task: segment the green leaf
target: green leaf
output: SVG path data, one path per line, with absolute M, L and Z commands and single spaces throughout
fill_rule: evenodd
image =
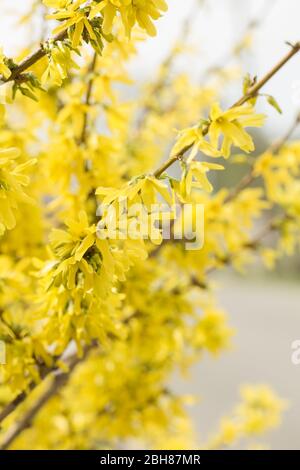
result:
M 246 75 L 243 80 L 243 94 L 246 95 L 249 89 L 256 84 L 257 80 L 257 77 L 255 76 L 252 78 L 249 73 Z
M 250 75 L 248 74 L 244 77 L 243 82 L 243 94 L 246 94 L 248 90 L 251 86 L 251 80 L 252 82 Z
M 282 110 L 279 105 L 275 98 L 273 96 L 269 95 L 268 94 L 267 99 L 268 103 L 274 108 L 278 111 L 279 114 L 282 114 Z
M 23 95 L 37 102 L 38 102 L 38 100 L 36 96 L 32 92 L 29 88 L 19 87 L 19 89 L 22 94 Z

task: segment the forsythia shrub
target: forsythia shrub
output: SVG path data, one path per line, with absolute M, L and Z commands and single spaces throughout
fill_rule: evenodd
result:
M 268 386 L 245 386 L 241 391 L 241 403 L 220 424 L 220 429 L 206 442 L 199 442 L 194 434 L 185 409 L 191 398 L 175 395 L 169 387 L 171 374 L 177 369 L 186 369 L 205 354 L 215 355 L 228 348 L 233 332 L 224 313 L 216 303 L 211 280 L 213 273 L 230 265 L 239 270 L 244 269 L 259 256 L 268 267 L 284 254 L 292 254 L 298 247 L 300 223 L 300 143 L 283 141 L 272 146 L 251 163 L 243 179 L 234 188 L 212 191 L 214 171 L 229 171 L 233 149 L 238 149 L 244 162 L 255 148 L 250 128 L 263 126 L 265 117 L 254 109 L 265 80 L 257 81 L 246 78 L 242 97 L 230 109 L 222 110 L 219 103 L 225 78 L 221 76 L 211 85 L 196 86 L 185 74 L 172 73 L 172 62 L 185 49 L 176 45 L 158 72 L 156 80 L 144 87 L 139 99 L 123 101 L 117 84 L 130 85 L 126 64 L 136 52 L 137 41 L 156 34 L 155 21 L 168 9 L 165 0 L 43 0 L 52 34 L 35 53 L 18 61 L 8 58 L 0 49 L 0 70 L 3 101 L 0 112 L 0 338 L 6 348 L 6 363 L 1 366 L 0 409 L 0 446 L 4 449 L 87 449 L 114 448 L 129 440 L 138 440 L 152 448 L 221 448 L 235 445 L 239 440 L 259 435 L 279 424 L 284 404 Z M 182 215 L 173 210 L 174 203 L 191 208 L 187 216 L 192 224 L 196 223 L 196 205 L 204 206 L 205 243 L 200 249 L 185 250 L 185 241 L 175 237 L 182 223 Z M 164 202 L 173 235 L 166 240 L 151 208 Z M 255 233 L 255 221 L 268 217 L 268 222 L 261 232 Z M 146 239 L 137 228 L 141 225 L 151 230 L 151 236 Z M 268 245 L 266 238 L 271 232 L 276 234 L 275 244 Z M 294 44 L 285 61 L 298 52 L 299 44 Z M 119 215 L 110 231 L 112 209 Z M 143 208 L 141 215 L 132 215 L 136 204 Z M 129 228 L 129 236 L 124 236 L 124 221 Z M 258 187 L 250 184 L 257 180 L 263 183 Z M 173 164 L 178 176 L 168 170 Z M 175 142 L 174 128 L 180 129 Z M 278 107 L 271 96 L 269 102 Z

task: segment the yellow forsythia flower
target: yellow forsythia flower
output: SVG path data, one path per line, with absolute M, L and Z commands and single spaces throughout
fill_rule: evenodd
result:
M 246 152 L 250 152 L 254 150 L 254 145 L 252 137 L 243 129 L 247 127 L 261 127 L 264 122 L 265 116 L 261 114 L 256 114 L 254 108 L 250 105 L 234 107 L 224 112 L 223 112 L 218 103 L 215 103 L 212 107 L 210 115 L 209 135 L 212 146 L 218 149 L 220 136 L 223 136 L 223 140 L 221 148 L 221 153 L 225 158 L 229 158 L 232 144 Z
M 231 415 L 221 419 L 219 431 L 208 442 L 204 447 L 210 449 L 221 449 L 227 446 L 232 446 L 240 440 L 251 437 L 260 435 L 265 432 L 278 426 L 281 420 L 282 413 L 286 407 L 285 402 L 278 397 L 270 387 L 263 385 L 243 385 L 240 390 L 241 402 L 236 406 Z
M 89 18 L 91 19 L 101 12 L 102 12 L 104 19 L 103 26 L 103 30 L 105 34 L 111 33 L 113 22 L 119 10 L 126 30 L 127 35 L 130 35 L 131 30 L 135 23 L 137 21 L 141 28 L 145 29 L 150 36 L 156 36 L 156 29 L 152 21 L 158 19 L 160 16 L 160 11 L 166 11 L 168 7 L 166 1 L 164 0 L 104 0 L 102 2 L 95 4 L 94 8 L 92 8 Z
M 80 0 L 74 3 L 68 3 L 64 8 L 57 12 L 51 15 L 47 15 L 49 19 L 55 19 L 60 21 L 64 20 L 61 25 L 54 29 L 54 34 L 58 34 L 67 29 L 74 26 L 74 31 L 72 31 L 72 47 L 76 48 L 79 46 L 83 32 L 86 31 L 91 40 L 97 41 L 97 37 L 84 11 L 80 9 L 80 5 L 85 2 Z
M 57 9 L 64 8 L 69 4 L 72 2 L 69 0 L 43 0 L 43 3 L 48 7 Z
M 10 77 L 11 73 L 11 72 L 8 66 L 6 65 L 5 60 L 5 56 L 4 56 L 2 48 L 0 48 L 0 75 L 1 75 L 6 79 Z
M 221 165 L 215 164 L 214 163 L 200 162 L 196 161 L 191 163 L 183 174 L 183 177 L 181 183 L 181 193 L 184 197 L 190 195 L 193 188 L 202 189 L 210 193 L 214 189 L 208 179 L 207 174 L 210 170 L 222 170 L 225 168 Z
M 207 141 L 204 138 L 201 128 L 198 126 L 193 127 L 189 128 L 179 132 L 177 141 L 173 147 L 171 151 L 171 156 L 177 156 L 181 154 L 186 148 L 191 147 L 192 149 L 191 155 L 189 158 L 191 161 L 198 151 L 212 157 L 217 157 L 221 156 L 221 153 Z
M 19 155 L 18 149 L 11 148 L 9 149 L 0 150 L 0 233 L 4 232 L 5 228 L 10 229 L 14 228 L 16 222 L 14 212 L 17 208 L 19 202 L 32 202 L 23 190 L 23 186 L 27 186 L 29 182 L 29 178 L 24 174 L 24 170 L 35 162 L 33 159 L 23 164 L 17 165 L 15 164 L 15 160 Z
M 51 45 L 48 54 L 48 65 L 41 79 L 42 85 L 45 85 L 49 81 L 56 86 L 60 86 L 65 79 L 67 78 L 68 74 L 68 70 L 73 67 L 74 68 L 78 68 L 77 64 L 72 60 L 71 56 L 71 52 L 70 48 L 65 45 L 60 40 L 54 44 Z
M 286 407 L 286 403 L 277 397 L 273 391 L 267 386 L 262 385 L 260 386 L 254 386 L 246 385 L 241 388 L 241 395 L 244 402 L 237 408 L 237 412 L 240 418 L 243 422 L 245 433 L 252 434 L 258 434 L 264 432 L 265 430 L 274 428 L 280 423 L 281 413 Z

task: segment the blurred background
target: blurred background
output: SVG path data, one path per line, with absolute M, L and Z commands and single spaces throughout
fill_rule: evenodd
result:
M 228 272 L 215 280 L 220 303 L 228 313 L 231 325 L 237 330 L 232 351 L 227 352 L 215 361 L 210 358 L 195 366 L 186 378 L 174 378 L 174 387 L 179 391 L 200 396 L 199 401 L 191 410 L 191 415 L 200 437 L 204 438 L 215 429 L 220 418 L 232 409 L 238 398 L 238 388 L 241 383 L 269 383 L 289 404 L 282 426 L 270 435 L 266 436 L 264 443 L 275 449 L 300 449 L 300 366 L 293 365 L 291 359 L 291 343 L 300 337 L 300 259 L 294 258 L 281 263 L 273 274 L 256 265 L 246 277 Z M 300 40 L 299 18 L 300 14 L 300 4 L 298 0 L 218 0 L 169 0 L 170 11 L 158 21 L 158 36 L 140 44 L 138 56 L 130 64 L 131 73 L 140 83 L 153 80 L 157 72 L 157 67 L 167 55 L 179 36 L 183 36 L 191 52 L 177 61 L 176 67 L 190 74 L 200 85 L 207 77 L 208 71 L 216 67 L 221 69 L 227 67 L 238 68 L 236 78 L 223 94 L 223 105 L 230 104 L 241 95 L 241 77 L 248 72 L 259 77 L 269 70 L 289 49 L 286 43 Z M 266 87 L 265 92 L 275 96 L 283 112 L 282 116 L 261 99 L 258 110 L 266 111 L 269 117 L 266 126 L 256 136 L 257 151 L 264 149 L 273 141 L 282 136 L 300 111 L 300 59 L 297 55 Z M 6 55 L 14 55 L 26 40 L 29 46 L 44 35 L 37 17 L 33 17 L 33 28 L 29 31 L 21 25 L 17 26 L 16 10 L 20 15 L 25 14 L 33 0 L 0 0 L 0 43 Z M 234 55 L 233 50 L 251 34 L 252 43 L 244 52 Z M 296 130 L 292 138 L 300 137 Z

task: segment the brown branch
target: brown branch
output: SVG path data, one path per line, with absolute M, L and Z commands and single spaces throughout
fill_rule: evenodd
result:
M 31 391 L 32 391 L 40 384 L 32 380 L 27 388 L 27 392 L 24 391 L 19 394 L 10 402 L 4 407 L 0 413 L 0 423 L 1 425 L 2 421 L 17 409 L 17 407 L 25 401 Z M 49 374 L 54 373 L 60 369 L 57 367 L 52 368 L 48 368 L 40 366 L 40 376 L 41 380 L 44 380 Z M 43 372 L 41 372 L 41 369 L 43 369 Z
M 285 144 L 290 138 L 299 125 L 300 123 L 300 112 L 298 112 L 294 121 L 288 130 L 279 140 L 274 142 L 274 144 L 272 144 L 268 150 L 270 152 L 274 154 L 278 153 Z
M 17 407 L 26 399 L 28 395 L 24 391 L 18 395 L 17 396 L 17 397 L 7 404 L 3 409 L 0 414 L 0 423 L 7 417 L 16 410 Z M 31 382 L 29 386 L 29 391 L 32 391 L 38 384 L 35 382 Z
M 96 67 L 97 59 L 97 53 L 95 52 L 91 63 L 89 69 L 90 78 L 87 86 L 87 90 L 85 102 L 86 105 L 89 106 L 91 102 L 91 98 L 93 89 L 94 77 L 93 75 Z M 82 131 L 79 141 L 80 144 L 85 144 L 86 142 L 87 133 L 88 119 L 88 114 L 87 110 L 84 114 L 84 120 L 83 124 Z
M 19 394 L 10 402 L 4 407 L 0 413 L 0 425 L 3 420 L 16 410 L 18 406 L 24 402 L 28 397 L 30 392 L 37 388 L 40 382 L 31 381 L 26 392 L 24 391 Z M 58 373 L 61 369 L 57 366 L 51 367 L 46 367 L 45 364 L 39 364 L 39 374 L 41 381 L 45 380 L 50 374 L 54 374 Z M 64 358 L 64 354 L 56 359 L 65 362 L 68 367 L 78 356 L 76 353 L 68 357 Z M 96 343 L 93 343 L 93 347 L 95 347 Z
M 270 70 L 264 77 L 250 88 L 245 95 L 238 100 L 233 106 L 234 107 L 240 106 L 244 104 L 249 100 L 254 97 L 256 97 L 261 88 L 275 75 L 276 75 L 279 70 L 295 55 L 299 52 L 300 48 L 300 42 L 297 42 L 292 46 L 290 51 Z
M 283 222 L 286 218 L 286 216 L 284 216 L 281 221 L 279 221 L 278 218 L 271 218 L 255 237 L 248 243 L 245 246 L 245 248 L 253 249 L 253 250 L 257 249 L 260 245 L 263 239 L 279 228 L 281 224 L 279 223 L 282 221 Z
M 300 48 L 300 42 L 295 43 L 297 44 L 292 45 L 291 49 L 270 71 L 260 80 L 254 85 L 237 101 L 230 108 L 241 106 L 250 100 L 258 95 L 258 93 L 269 80 L 295 55 L 299 52 Z M 184 148 L 180 152 L 176 154 L 171 156 L 163 165 L 154 172 L 154 176 L 157 178 L 161 176 L 164 171 L 177 161 L 182 159 L 185 153 L 193 147 L 194 143 L 193 143 Z M 207 135 L 209 131 L 209 123 L 203 130 L 203 136 Z
M 8 82 L 17 80 L 21 78 L 22 73 L 29 69 L 32 66 L 44 57 L 45 57 L 47 53 L 42 43 L 40 48 L 35 52 L 30 55 L 26 58 L 18 65 L 11 71 L 11 76 L 6 79 L 2 79 L 2 84 L 0 81 L 0 85 Z M 52 41 L 55 42 L 62 41 L 67 38 L 68 33 L 66 29 L 53 38 Z
M 93 344 L 85 348 L 83 357 L 73 356 L 68 365 L 68 371 L 64 372 L 60 370 L 53 373 L 53 377 L 49 387 L 46 390 L 37 400 L 29 410 L 17 421 L 12 426 L 7 432 L 0 446 L 0 450 L 6 450 L 15 440 L 20 434 L 31 426 L 34 419 L 43 406 L 66 385 L 70 379 L 73 372 L 77 366 L 79 364 L 85 360 L 90 352 L 95 346 L 94 342 Z
M 9 430 L 2 443 L 1 448 L 5 449 L 29 426 L 36 415 L 43 406 L 53 395 L 60 391 L 63 386 L 67 383 L 73 370 L 86 356 L 82 358 L 75 357 L 71 360 L 69 372 L 65 373 L 57 370 L 54 373 L 52 369 L 46 369 L 44 373 L 43 378 L 47 377 L 50 373 L 54 374 L 54 378 L 48 390 L 39 399 L 35 404 L 25 415 L 22 419 L 18 422 Z M 256 96 L 259 90 L 288 62 L 300 49 L 300 43 L 296 43 L 291 50 L 265 77 L 252 87 L 248 91 L 240 100 L 236 102 L 233 106 L 239 106 L 245 103 L 250 99 Z M 47 54 L 41 45 L 41 48 L 23 61 L 13 70 L 11 76 L 5 81 L 10 81 L 18 79 L 21 74 L 45 56 Z M 0 422 L 15 410 L 19 404 L 23 402 L 28 395 L 23 392 L 4 408 L 0 414 Z M 188 146 L 178 154 L 173 156 L 153 174 L 158 177 L 171 165 L 176 161 L 181 159 L 183 156 L 192 146 Z M 60 41 L 67 37 L 67 30 L 54 37 L 53 41 Z M 92 89 L 92 82 L 88 89 L 87 100 L 89 104 Z M 83 142 L 85 141 L 86 129 L 86 123 L 83 129 Z M 30 390 L 32 390 L 37 386 L 31 383 Z M 205 134 L 209 131 L 207 127 Z
M 0 423 L 13 412 L 15 411 L 18 406 L 26 400 L 28 396 L 28 392 L 33 391 L 39 384 L 33 381 L 28 386 L 27 392 L 23 391 L 18 395 L 9 403 L 4 407 L 0 413 Z M 56 374 L 60 370 L 56 367 L 45 367 L 45 365 L 39 365 L 39 373 L 42 381 L 52 373 Z M 88 115 L 89 114 L 85 113 L 84 120 L 81 137 L 79 143 L 84 144 L 86 140 L 87 127 L 88 119 Z M 92 75 L 88 83 L 87 92 L 85 102 L 88 106 L 90 104 L 93 82 L 93 77 Z M 92 62 L 88 71 L 92 74 L 95 69 L 96 65 L 97 58 L 97 54 L 95 52 Z M 78 355 L 75 355 L 68 359 L 72 362 Z

